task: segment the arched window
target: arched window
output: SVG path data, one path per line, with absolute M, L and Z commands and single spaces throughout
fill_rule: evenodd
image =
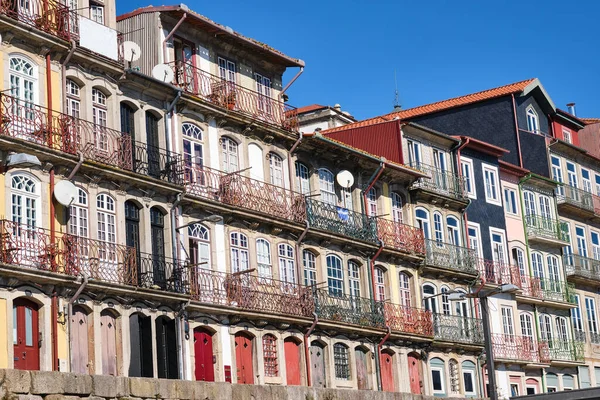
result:
M 433 215 L 434 223 L 434 230 L 435 238 L 436 242 L 440 243 L 444 242 L 443 225 L 442 221 L 442 217 L 440 213 L 435 212 Z
M 350 380 L 350 373 L 349 358 L 348 347 L 341 343 L 335 343 L 333 348 L 334 352 L 334 357 L 335 375 L 336 379 L 345 380 Z
M 150 210 L 151 245 L 153 264 L 153 272 L 154 284 L 159 286 L 164 289 L 166 285 L 167 273 L 165 259 L 165 229 L 164 214 L 162 210 L 157 207 L 152 207 Z
M 357 263 L 353 261 L 348 261 L 348 272 L 349 288 L 349 292 L 350 296 L 355 297 L 360 297 L 360 267 Z
M 418 228 L 422 230 L 424 235 L 426 239 L 430 239 L 430 231 L 429 214 L 425 209 L 419 208 L 420 209 L 416 209 L 415 213 L 416 221 Z
M 551 344 L 553 338 L 552 321 L 549 315 L 545 314 L 541 314 L 539 317 L 540 330 L 541 336 L 543 340 L 547 340 L 550 347 L 552 347 Z
M 113 198 L 106 194 L 102 193 L 97 196 L 97 236 L 98 240 L 110 243 L 116 243 L 115 202 Z
M 528 131 L 536 133 L 539 133 L 539 123 L 538 116 L 536 112 L 532 106 L 528 106 L 526 113 L 527 117 L 527 123 Z
M 274 185 L 280 187 L 284 187 L 283 178 L 283 162 L 282 158 L 278 155 L 270 152 L 269 156 L 270 178 L 270 182 Z
M 452 216 L 446 218 L 448 237 L 449 243 L 459 246 L 461 245 L 459 225 L 458 219 Z
M 534 277 L 539 279 L 542 280 L 545 278 L 544 268 L 542 255 L 539 253 L 533 253 L 531 254 L 532 260 L 532 266 Z
M 69 233 L 80 237 L 87 238 L 88 236 L 88 195 L 83 189 L 79 188 L 77 190 L 77 196 L 69 208 Z
M 277 377 L 279 373 L 278 363 L 277 348 L 277 341 L 276 337 L 270 334 L 265 334 L 262 339 L 263 349 L 264 364 L 265 376 L 270 377 Z
M 200 268 L 211 269 L 210 258 L 210 234 L 208 229 L 204 226 L 198 223 L 188 226 L 189 248 L 191 261 L 192 265 L 196 265 Z
M 403 203 L 401 196 L 397 193 L 392 191 L 391 195 L 392 207 L 392 217 L 393 221 L 400 223 L 403 223 L 403 215 L 402 211 Z
M 80 107 L 81 103 L 80 92 L 80 88 L 78 84 L 74 81 L 70 79 L 66 79 L 66 88 L 67 110 L 67 114 L 75 118 L 80 118 Z
M 377 192 L 376 188 L 372 187 L 367 194 L 368 211 L 368 215 L 373 217 L 377 216 L 378 212 L 377 207 Z
M 270 244 L 267 240 L 263 239 L 257 239 L 256 242 L 257 259 L 258 267 L 258 277 L 268 279 L 272 278 L 272 270 L 271 255 Z
M 525 215 L 527 217 L 531 217 L 537 215 L 536 211 L 535 196 L 532 192 L 528 191 L 524 191 L 523 194 L 524 201 Z
M 304 278 L 304 284 L 307 286 L 313 286 L 317 284 L 316 257 L 314 253 L 308 250 L 304 250 L 303 253 Z
M 125 102 L 121 102 L 120 105 L 121 129 L 121 132 L 129 134 L 134 141 L 136 137 L 135 126 L 135 109 L 131 106 Z
M 444 286 L 441 289 L 442 307 L 442 311 L 444 315 L 450 315 L 451 313 L 450 303 L 449 298 L 447 292 L 450 292 L 449 291 L 448 287 Z
M 435 315 L 438 311 L 437 302 L 437 298 L 433 297 L 436 293 L 436 289 L 433 285 L 429 284 L 425 284 L 423 287 L 423 298 L 424 308 L 429 311 L 431 311 Z
M 380 267 L 376 267 L 374 271 L 375 273 L 375 287 L 376 291 L 375 296 L 376 296 L 376 300 L 381 301 L 385 301 L 386 297 L 385 286 L 385 271 Z
M 531 315 L 527 313 L 521 313 L 520 315 L 521 335 L 525 337 L 530 338 L 532 341 L 533 335 L 533 321 Z
M 92 88 L 92 112 L 95 134 L 95 143 L 97 150 L 104 152 L 109 152 L 109 133 L 104 129 L 107 125 L 107 99 L 105 94 L 97 88 Z
M 125 213 L 125 229 L 126 245 L 135 249 L 138 265 L 141 266 L 140 253 L 140 207 L 133 200 L 127 200 L 124 205 Z
M 344 293 L 343 272 L 342 267 L 342 260 L 338 257 L 334 255 L 328 255 L 326 259 L 327 265 L 328 284 L 328 288 L 329 294 L 336 296 L 342 296 Z
M 304 164 L 296 161 L 295 165 L 296 169 L 296 191 L 303 194 L 310 194 L 310 188 L 309 171 L 308 167 Z
M 182 123 L 183 145 L 183 158 L 186 169 L 186 173 L 190 178 L 192 172 L 198 168 L 200 168 L 204 165 L 203 160 L 203 132 L 201 128 L 194 124 L 190 123 Z
M 525 267 L 525 261 L 524 251 L 520 248 L 516 247 L 512 249 L 512 253 L 514 265 L 516 265 L 519 269 L 521 276 L 525 276 L 527 275 Z
M 410 283 L 410 276 L 404 272 L 400 272 L 399 277 L 400 297 L 401 305 L 407 307 L 412 307 L 412 297 Z
M 548 274 L 548 278 L 550 282 L 550 290 L 560 293 L 561 291 L 560 280 L 561 282 L 560 276 L 558 258 L 554 256 L 547 256 Z
M 295 264 L 294 251 L 293 247 L 288 244 L 278 244 L 279 268 L 280 280 L 287 283 L 292 284 L 296 284 L 296 277 Z
M 225 172 L 234 172 L 239 169 L 239 165 L 238 144 L 230 138 L 226 137 L 222 137 L 221 142 L 222 170 Z
M 20 100 L 25 102 L 25 107 L 30 108 L 36 100 L 37 86 L 36 68 L 34 64 L 24 58 L 16 56 L 11 56 L 9 62 L 9 76 L 11 95 Z M 25 114 L 25 118 L 33 118 L 33 115 Z
M 234 273 L 247 270 L 249 266 L 248 241 L 247 236 L 239 232 L 232 232 L 230 235 L 231 257 L 231 268 Z
M 556 317 L 555 320 L 556 326 L 557 338 L 562 341 L 565 345 L 566 346 L 569 339 L 568 331 L 567 326 L 567 322 L 566 318 L 562 317 Z
M 337 197 L 335 193 L 334 184 L 334 177 L 333 173 L 328 170 L 324 168 L 318 169 L 319 179 L 319 186 L 321 195 L 321 199 L 324 203 L 336 205 L 337 201 Z
M 38 227 L 38 221 L 39 190 L 37 182 L 27 175 L 21 174 L 14 174 L 11 179 L 11 217 L 12 221 L 18 224 L 23 224 L 29 227 Z

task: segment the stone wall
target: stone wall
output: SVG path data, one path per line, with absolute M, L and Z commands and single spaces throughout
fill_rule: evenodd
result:
M 0 370 L 0 400 L 76 400 L 80 399 L 99 400 L 109 399 L 122 400 L 154 399 L 201 400 L 399 400 L 430 400 L 434 397 L 413 395 L 405 393 L 387 393 L 371 391 L 328 389 L 318 389 L 295 386 L 267 386 L 173 380 L 159 379 L 80 375 L 70 373 L 8 370 Z

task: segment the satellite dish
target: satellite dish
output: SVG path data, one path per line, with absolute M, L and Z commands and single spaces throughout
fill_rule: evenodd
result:
M 140 47 L 137 43 L 130 41 L 126 41 L 121 45 L 121 49 L 124 59 L 129 62 L 137 61 L 141 56 L 141 51 Z
M 68 180 L 63 180 L 55 184 L 54 191 L 54 196 L 57 201 L 62 205 L 66 207 L 70 206 L 75 199 L 77 195 L 78 190 L 76 186 L 72 182 Z
M 152 68 L 152 76 L 156 79 L 167 83 L 171 83 L 173 81 L 174 77 L 174 73 L 171 67 L 171 66 L 164 64 L 158 64 Z
M 353 176 L 351 172 L 347 170 L 342 170 L 337 174 L 336 178 L 337 182 L 341 187 L 345 188 L 349 188 L 354 184 L 354 180 Z

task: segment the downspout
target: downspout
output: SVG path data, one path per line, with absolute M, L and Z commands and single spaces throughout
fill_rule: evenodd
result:
M 174 27 L 165 38 L 163 41 L 162 47 L 163 51 L 163 63 L 166 63 L 167 43 L 169 39 L 170 39 L 180 26 L 187 17 L 187 12 L 184 12 L 183 16 L 181 18 Z
M 72 345 L 73 341 L 71 321 L 71 317 L 73 313 L 73 304 L 78 298 L 87 285 L 88 283 L 88 276 L 85 274 L 81 274 L 82 281 L 79 287 L 75 293 L 71 298 L 68 303 L 67 308 L 67 314 L 68 312 L 67 319 L 68 328 L 69 344 L 69 371 L 73 372 L 72 367 L 73 369 L 73 356 Z
M 77 151 L 78 155 L 79 155 L 79 159 L 76 165 L 68 177 L 67 180 L 71 181 L 74 177 L 77 172 L 80 168 L 84 161 L 84 156 L 82 152 L 81 151 Z
M 191 300 L 190 298 L 187 302 L 182 302 L 180 309 L 177 315 L 177 324 L 178 328 L 176 331 L 178 351 L 178 356 L 181 361 L 178 366 L 179 370 L 179 375 L 180 379 L 184 380 L 186 379 L 184 375 L 186 370 L 185 358 L 183 350 L 184 346 L 184 337 L 183 319 L 184 313 Z
M 295 76 L 294 76 L 282 90 L 279 94 L 279 95 L 280 102 L 284 94 L 288 89 L 299 77 L 303 72 L 304 71 L 304 67 L 302 66 Z
M 515 130 L 517 141 L 517 151 L 519 159 L 519 165 L 522 169 L 523 167 L 522 154 L 521 147 L 519 130 L 517 116 L 516 107 L 516 103 L 514 93 L 510 96 L 512 97 L 513 113 L 514 118 Z
M 315 328 L 318 322 L 318 315 L 313 311 L 314 320 L 312 324 L 308 330 L 304 335 L 305 358 L 306 374 L 307 382 L 307 386 L 310 387 L 312 383 L 311 380 L 311 365 L 309 353 L 309 347 L 308 343 L 309 337 Z
M 299 135 L 298 139 L 296 140 L 291 148 L 288 153 L 288 171 L 290 186 L 290 190 L 293 191 L 294 183 L 294 170 L 292 162 L 292 156 L 296 149 L 299 145 L 302 140 L 303 136 L 302 132 L 300 132 Z
M 377 350 L 376 354 L 377 358 L 376 363 L 378 391 L 382 391 L 382 379 L 380 362 L 381 358 L 381 349 L 390 336 L 391 334 L 391 329 L 389 325 L 386 325 L 387 332 L 380 342 L 377 346 Z
M 382 251 L 384 247 L 384 243 L 380 238 L 379 242 L 380 246 L 372 258 L 370 258 L 369 262 L 370 268 L 371 286 L 370 284 L 371 290 L 371 297 L 374 301 L 376 296 L 375 279 L 374 268 L 376 259 L 378 258 Z
M 363 210 L 367 217 L 373 217 L 369 215 L 369 210 L 367 206 L 367 194 L 373 187 L 383 172 L 385 168 L 385 160 L 382 156 L 379 167 L 377 169 L 369 179 L 368 184 L 366 188 L 362 193 L 362 202 Z M 380 241 L 380 247 L 372 259 L 369 260 L 370 270 L 370 278 L 371 298 L 374 299 L 375 297 L 375 287 L 374 266 L 375 260 L 379 255 L 383 248 L 383 242 Z
M 183 90 L 179 88 L 175 97 L 173 101 L 167 105 L 167 107 L 165 110 L 165 115 L 170 115 L 169 119 L 165 118 L 165 131 L 166 147 L 168 152 L 174 152 L 174 149 L 171 147 L 173 142 L 171 136 L 174 135 L 175 130 L 174 121 L 174 110 L 177 102 L 180 98 L 182 94 Z
M 173 268 L 179 268 L 179 247 L 178 243 L 179 238 L 179 234 L 176 229 L 177 225 L 178 211 L 179 205 L 186 194 L 182 192 L 177 194 L 176 199 L 171 209 L 171 232 L 172 248 L 174 264 Z M 176 338 L 178 350 L 177 351 L 179 357 L 178 370 L 180 379 L 184 379 L 183 372 L 184 374 L 184 365 L 185 361 L 183 357 L 182 329 L 180 317 L 180 313 L 184 310 L 186 306 L 182 305 L 182 310 L 178 313 L 177 320 Z

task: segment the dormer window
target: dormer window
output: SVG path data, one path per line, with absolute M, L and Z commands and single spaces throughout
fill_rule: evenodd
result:
M 528 131 L 535 133 L 539 133 L 539 123 L 538 116 L 535 110 L 534 110 L 532 106 L 528 107 L 526 112 L 527 116 L 527 121 Z
M 563 136 L 563 140 L 568 143 L 572 143 L 572 139 L 571 130 L 567 129 L 568 128 L 563 128 L 563 132 L 562 130 Z

